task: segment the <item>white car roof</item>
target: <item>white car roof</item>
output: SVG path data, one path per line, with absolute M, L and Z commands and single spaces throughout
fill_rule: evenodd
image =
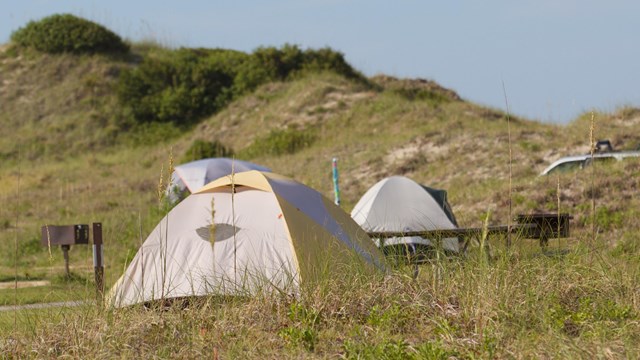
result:
M 592 157 L 592 154 L 585 154 L 583 155 L 576 155 L 564 157 L 557 160 L 550 165 L 542 171 L 540 175 L 547 175 L 551 171 L 560 165 L 567 163 L 576 162 L 582 162 Z M 614 158 L 618 160 L 628 157 L 640 157 L 640 151 L 621 151 L 617 152 L 613 152 L 597 153 L 593 154 L 593 158 Z

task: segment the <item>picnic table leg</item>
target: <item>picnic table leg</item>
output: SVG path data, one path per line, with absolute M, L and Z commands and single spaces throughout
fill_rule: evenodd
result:
M 417 256 L 417 251 L 415 247 L 416 246 L 411 246 L 411 252 L 412 252 L 411 256 L 414 269 L 413 270 L 413 280 L 416 280 L 418 276 L 419 272 L 419 266 Z
M 461 253 L 466 254 L 467 249 L 470 242 L 470 238 L 469 237 L 460 235 L 459 238 L 461 239 L 463 246 L 461 252 Z

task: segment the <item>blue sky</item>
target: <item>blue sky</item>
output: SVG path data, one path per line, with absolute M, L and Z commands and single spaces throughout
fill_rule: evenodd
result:
M 120 0 L 105 1 L 79 0 L 5 0 L 1 3 L 0 43 L 8 42 L 11 32 L 32 20 L 56 13 L 72 13 L 101 23 L 126 38 L 134 40 L 151 39 L 171 47 L 224 47 L 248 52 L 260 46 L 280 46 L 286 43 L 315 48 L 329 46 L 342 52 L 352 65 L 367 75 L 384 74 L 403 77 L 431 79 L 457 92 L 465 99 L 504 110 L 506 106 L 503 84 L 511 113 L 538 121 L 566 123 L 582 113 L 594 109 L 610 112 L 623 105 L 640 106 L 640 0 L 538 0 L 534 1 L 474 0 L 421 1 L 335 0 L 208 1 Z

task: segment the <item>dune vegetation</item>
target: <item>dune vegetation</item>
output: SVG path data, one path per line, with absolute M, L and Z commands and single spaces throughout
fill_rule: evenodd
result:
M 541 177 L 537 175 L 552 161 L 564 155 L 587 153 L 595 139 L 609 139 L 617 149 L 636 149 L 640 144 L 640 109 L 625 106 L 611 113 L 590 110 L 566 125 L 542 123 L 469 102 L 433 81 L 362 75 L 332 49 L 302 49 L 293 45 L 260 48 L 250 53 L 226 49 L 169 49 L 153 43 L 130 43 L 72 16 L 25 25 L 0 51 L 0 179 L 0 285 L 0 353 L 7 358 L 327 358 L 370 359 L 527 358 L 637 358 L 640 354 L 640 232 L 638 186 L 640 159 L 603 163 L 582 170 Z M 306 287 L 298 297 L 275 294 L 244 298 L 205 297 L 181 306 L 115 309 L 96 306 L 91 247 L 79 245 L 70 250 L 71 276 L 66 278 L 61 250 L 40 246 L 41 225 L 103 223 L 106 285 L 114 284 L 147 235 L 169 208 L 162 197 L 173 165 L 207 156 L 224 156 L 256 162 L 303 183 L 332 198 L 331 159 L 339 158 L 342 208 L 348 212 L 370 186 L 389 175 L 403 175 L 429 186 L 446 189 L 460 227 L 507 224 L 516 213 L 559 212 L 572 214 L 571 238 L 552 240 L 544 254 L 535 241 L 515 236 L 509 249 L 501 236 L 488 238 L 489 249 L 473 245 L 464 256 L 434 260 L 420 266 L 418 278 L 413 279 L 411 267 L 399 267 L 387 274 L 347 274 Z M 38 28 L 88 26 L 98 32 L 99 51 L 54 50 L 31 43 L 67 44 L 74 39 L 47 39 L 37 35 Z M 81 300 L 85 305 L 15 310 L 6 306 Z M 16 285 L 35 281 L 43 282 L 34 288 Z

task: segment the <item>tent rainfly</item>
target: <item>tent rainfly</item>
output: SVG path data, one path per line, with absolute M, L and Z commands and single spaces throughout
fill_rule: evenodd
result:
M 175 167 L 171 177 L 171 181 L 166 190 L 166 195 L 169 200 L 174 203 L 181 199 L 184 194 L 194 193 L 206 184 L 225 175 L 253 170 L 271 172 L 269 168 L 249 162 L 245 161 L 227 158 L 207 158 L 179 165 Z
M 383 179 L 371 187 L 356 204 L 351 213 L 352 218 L 368 232 L 401 232 L 430 230 L 453 229 L 457 228 L 457 223 L 451 208 L 446 199 L 446 191 L 434 189 L 419 184 L 408 178 L 400 176 L 394 176 Z M 431 248 L 433 245 L 431 240 L 420 237 L 398 237 L 386 239 L 373 239 L 379 248 L 382 242 L 386 248 L 400 246 L 414 252 L 423 248 Z M 458 237 L 442 239 L 442 246 L 444 250 L 455 252 L 459 251 Z
M 329 276 L 339 276 L 355 266 L 361 266 L 365 269 L 384 268 L 382 254 L 363 230 L 341 209 L 316 191 L 291 179 L 276 174 L 256 171 L 249 171 L 223 177 L 210 183 L 178 204 L 164 217 L 144 242 L 124 273 L 109 292 L 108 299 L 113 306 L 123 306 L 157 300 L 210 294 L 231 295 L 249 295 L 273 289 L 296 295 L 302 282 Z

